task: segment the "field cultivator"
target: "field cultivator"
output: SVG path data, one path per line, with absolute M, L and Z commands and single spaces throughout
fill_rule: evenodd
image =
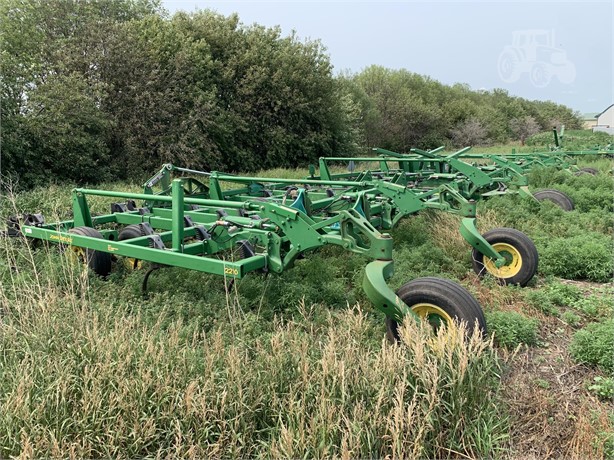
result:
M 269 202 L 299 210 L 314 221 L 325 221 L 340 211 L 353 211 L 380 230 L 390 230 L 404 218 L 423 210 L 430 209 L 451 213 L 461 217 L 459 232 L 465 240 L 473 249 L 473 269 L 478 275 L 490 274 L 503 283 L 525 285 L 533 278 L 537 269 L 537 254 L 534 244 L 526 235 L 513 229 L 496 229 L 482 236 L 476 228 L 476 202 L 466 198 L 455 188 L 445 183 L 425 191 L 415 190 L 406 186 L 371 177 L 363 177 L 358 180 L 295 179 L 262 177 L 247 177 L 215 172 L 201 172 L 179 168 L 169 164 L 165 166 L 145 184 L 145 193 L 155 196 L 168 195 L 172 175 L 178 173 L 199 174 L 208 180 L 209 187 L 194 178 L 188 179 L 192 185 L 191 190 L 202 198 L 230 201 L 256 200 Z M 334 225 L 328 230 L 336 231 L 338 226 Z M 149 204 L 155 204 L 153 196 Z
M 550 189 L 531 193 L 528 186 L 528 173 L 538 168 L 550 167 L 576 174 L 597 174 L 598 170 L 591 168 L 581 168 L 577 166 L 577 158 L 585 156 L 606 155 L 611 156 L 614 152 L 612 144 L 588 150 L 576 151 L 563 150 L 564 126 L 559 133 L 553 128 L 554 144 L 550 151 L 518 153 L 513 149 L 511 153 L 472 153 L 469 147 L 444 155 L 442 146 L 432 150 L 412 149 L 406 154 L 379 148 L 372 149 L 376 156 L 368 157 L 320 157 L 319 162 L 319 175 L 315 176 L 315 167 L 310 167 L 310 179 L 363 181 L 375 178 L 405 186 L 420 193 L 427 193 L 445 185 L 459 193 L 464 199 L 476 201 L 506 194 L 516 194 L 522 197 L 539 201 L 552 201 L 566 211 L 573 210 L 574 204 L 570 197 L 558 190 Z M 348 172 L 332 173 L 332 165 L 341 162 L 348 162 Z M 357 164 L 367 165 L 362 168 L 356 168 Z
M 146 192 L 154 185 L 149 181 L 144 194 L 79 188 L 72 191 L 73 219 L 47 224 L 42 215 L 27 215 L 20 219 L 10 218 L 8 235 L 56 243 L 70 250 L 95 273 L 106 277 L 111 271 L 113 261 L 123 259 L 132 267 L 140 266 L 144 260 L 151 263 L 143 282 L 145 290 L 149 276 L 155 269 L 165 266 L 179 267 L 222 276 L 232 282 L 251 273 L 280 273 L 290 268 L 301 255 L 326 245 L 334 245 L 373 260 L 365 266 L 362 287 L 373 306 L 385 314 L 389 339 L 398 338 L 397 324 L 409 315 L 417 319 L 425 319 L 434 326 L 455 321 L 466 321 L 469 328 L 485 331 L 485 321 L 481 308 L 473 296 L 462 287 L 448 280 L 431 277 L 416 279 L 405 284 L 395 293 L 386 283 L 393 273 L 392 238 L 387 234 L 379 232 L 364 215 L 355 208 L 338 209 L 316 219 L 298 205 L 307 202 L 295 199 L 285 204 L 263 197 L 242 198 L 238 193 L 232 197 L 202 198 L 210 188 L 196 179 L 174 179 L 167 183 L 165 174 L 159 179 L 169 187 L 156 196 Z M 94 196 L 126 201 L 110 203 L 112 213 L 94 216 L 90 212 L 88 198 Z M 137 207 L 136 200 L 143 200 L 143 206 Z
M 591 168 L 581 168 L 577 166 L 577 159 L 583 157 L 606 156 L 612 156 L 614 153 L 614 144 L 609 144 L 604 146 L 595 146 L 594 148 L 585 150 L 565 150 L 563 143 L 565 138 L 565 127 L 562 125 L 560 133 L 554 128 L 552 129 L 554 142 L 548 151 L 537 151 L 520 153 L 512 149 L 511 153 L 487 153 L 481 154 L 465 152 L 458 157 L 467 160 L 486 162 L 493 162 L 493 157 L 503 158 L 515 164 L 526 174 L 536 167 L 551 167 L 578 175 L 583 174 L 589 174 L 594 175 L 598 173 L 598 170 Z
M 574 206 L 570 197 L 560 191 L 552 189 L 532 193 L 528 186 L 528 173 L 535 167 L 554 166 L 560 169 L 568 168 L 568 164 L 559 159 L 549 163 L 547 154 L 536 154 L 532 156 L 528 154 L 506 156 L 497 154 L 469 154 L 470 146 L 445 156 L 441 154 L 443 147 L 432 150 L 411 149 L 411 154 L 403 154 L 379 148 L 372 149 L 379 156 L 367 157 L 320 157 L 319 162 L 319 176 L 315 176 L 315 167 L 310 168 L 310 178 L 330 180 L 360 180 L 371 178 L 378 178 L 394 184 L 399 184 L 423 193 L 434 190 L 443 185 L 447 185 L 468 200 L 478 201 L 500 195 L 515 194 L 528 199 L 552 201 L 566 211 L 573 210 Z M 332 173 L 332 166 L 341 162 L 347 163 L 352 166 L 350 172 Z M 356 164 L 367 164 L 363 169 L 356 168 Z M 470 164 L 466 159 L 474 160 Z

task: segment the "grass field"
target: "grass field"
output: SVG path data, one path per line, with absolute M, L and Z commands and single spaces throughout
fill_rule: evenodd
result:
M 573 197 L 577 209 L 567 213 L 548 203 L 539 204 L 507 196 L 479 204 L 479 230 L 510 226 L 526 232 L 535 242 L 540 255 L 539 276 L 526 289 L 500 285 L 472 274 L 470 249 L 458 234 L 458 217 L 428 211 L 404 220 L 392 233 L 395 243 L 393 288 L 414 277 L 434 275 L 458 281 L 475 295 L 486 312 L 490 339 L 464 341 L 462 331 L 451 330 L 436 337 L 409 321 L 402 330 L 403 346 L 387 345 L 382 315 L 372 311 L 359 286 L 365 259 L 330 247 L 309 255 L 280 276 L 249 275 L 228 292 L 221 278 L 169 267 L 153 274 L 147 299 L 141 296 L 142 271 L 128 271 L 119 263 L 107 281 L 92 276 L 56 247 L 33 247 L 15 239 L 0 239 L 0 457 L 108 457 L 175 456 L 187 457 L 498 458 L 606 458 L 614 456 L 614 394 L 612 274 L 614 267 L 612 241 L 614 225 L 612 160 L 586 160 L 584 165 L 599 168 L 597 176 L 542 170 L 531 177 L 532 189 L 557 188 Z M 42 211 L 49 221 L 70 214 L 70 186 L 50 186 L 1 200 L 0 214 L 3 218 L 18 211 Z M 105 184 L 99 187 L 139 191 L 135 184 Z M 304 176 L 306 171 L 265 171 L 267 175 Z M 96 201 L 93 210 L 107 211 L 103 201 Z

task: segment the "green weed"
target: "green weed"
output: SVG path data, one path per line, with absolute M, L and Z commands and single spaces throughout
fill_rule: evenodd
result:
M 614 319 L 609 319 L 602 322 L 590 324 L 575 333 L 570 346 L 570 351 L 571 355 L 576 361 L 597 366 L 610 373 L 614 372 L 614 354 L 611 349 L 614 343 Z
M 577 327 L 582 321 L 581 317 L 574 313 L 570 311 L 565 311 L 567 312 L 564 312 L 561 318 L 566 323 L 570 326 L 573 327 Z
M 608 400 L 612 400 L 614 397 L 614 379 L 611 377 L 604 377 L 598 376 L 593 379 L 594 383 L 588 387 L 588 390 L 592 392 L 601 398 Z
M 517 312 L 510 312 L 497 311 L 486 314 L 487 324 L 490 332 L 493 333 L 496 343 L 505 348 L 514 348 L 521 344 L 534 345 L 537 343 L 537 335 L 538 321 L 527 317 Z
M 580 312 L 592 321 L 596 321 L 612 317 L 614 313 L 614 304 L 611 295 L 612 293 L 610 289 L 600 294 L 596 292 L 578 300 L 572 304 L 574 309 Z
M 579 235 L 566 238 L 554 238 L 549 241 L 543 241 L 542 248 L 540 252 L 540 270 L 545 274 L 549 274 L 569 279 L 587 280 L 597 282 L 606 282 L 611 280 L 614 272 L 614 260 L 612 256 L 612 242 L 611 237 L 595 232 L 587 232 L 583 235 Z

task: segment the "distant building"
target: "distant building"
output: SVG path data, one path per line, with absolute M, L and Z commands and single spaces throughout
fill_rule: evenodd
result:
M 597 125 L 597 116 L 600 114 L 595 112 L 596 113 L 586 113 L 582 115 L 583 127 L 583 129 L 591 129 L 595 126 Z
M 597 122 L 595 126 L 592 127 L 593 131 L 602 131 L 614 135 L 614 104 L 612 104 L 602 112 L 597 115 Z

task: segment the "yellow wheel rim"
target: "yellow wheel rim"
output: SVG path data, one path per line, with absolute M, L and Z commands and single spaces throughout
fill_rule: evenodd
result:
M 86 254 L 86 250 L 82 247 L 75 246 L 71 246 L 70 249 L 70 258 L 76 263 L 81 263 L 85 264 L 87 260 Z
M 131 270 L 137 270 L 142 268 L 143 261 L 138 259 L 125 257 L 124 256 L 123 261 L 125 267 Z
M 516 276 L 520 271 L 522 267 L 522 257 L 518 250 L 512 245 L 505 243 L 496 243 L 491 246 L 506 259 L 506 264 L 500 267 L 497 267 L 492 259 L 485 257 L 483 261 L 484 266 L 489 273 L 498 278 L 507 279 Z
M 452 317 L 440 307 L 433 304 L 427 303 L 419 303 L 412 306 L 411 310 L 421 318 L 427 320 L 435 329 L 443 324 L 449 325 L 453 323 Z

